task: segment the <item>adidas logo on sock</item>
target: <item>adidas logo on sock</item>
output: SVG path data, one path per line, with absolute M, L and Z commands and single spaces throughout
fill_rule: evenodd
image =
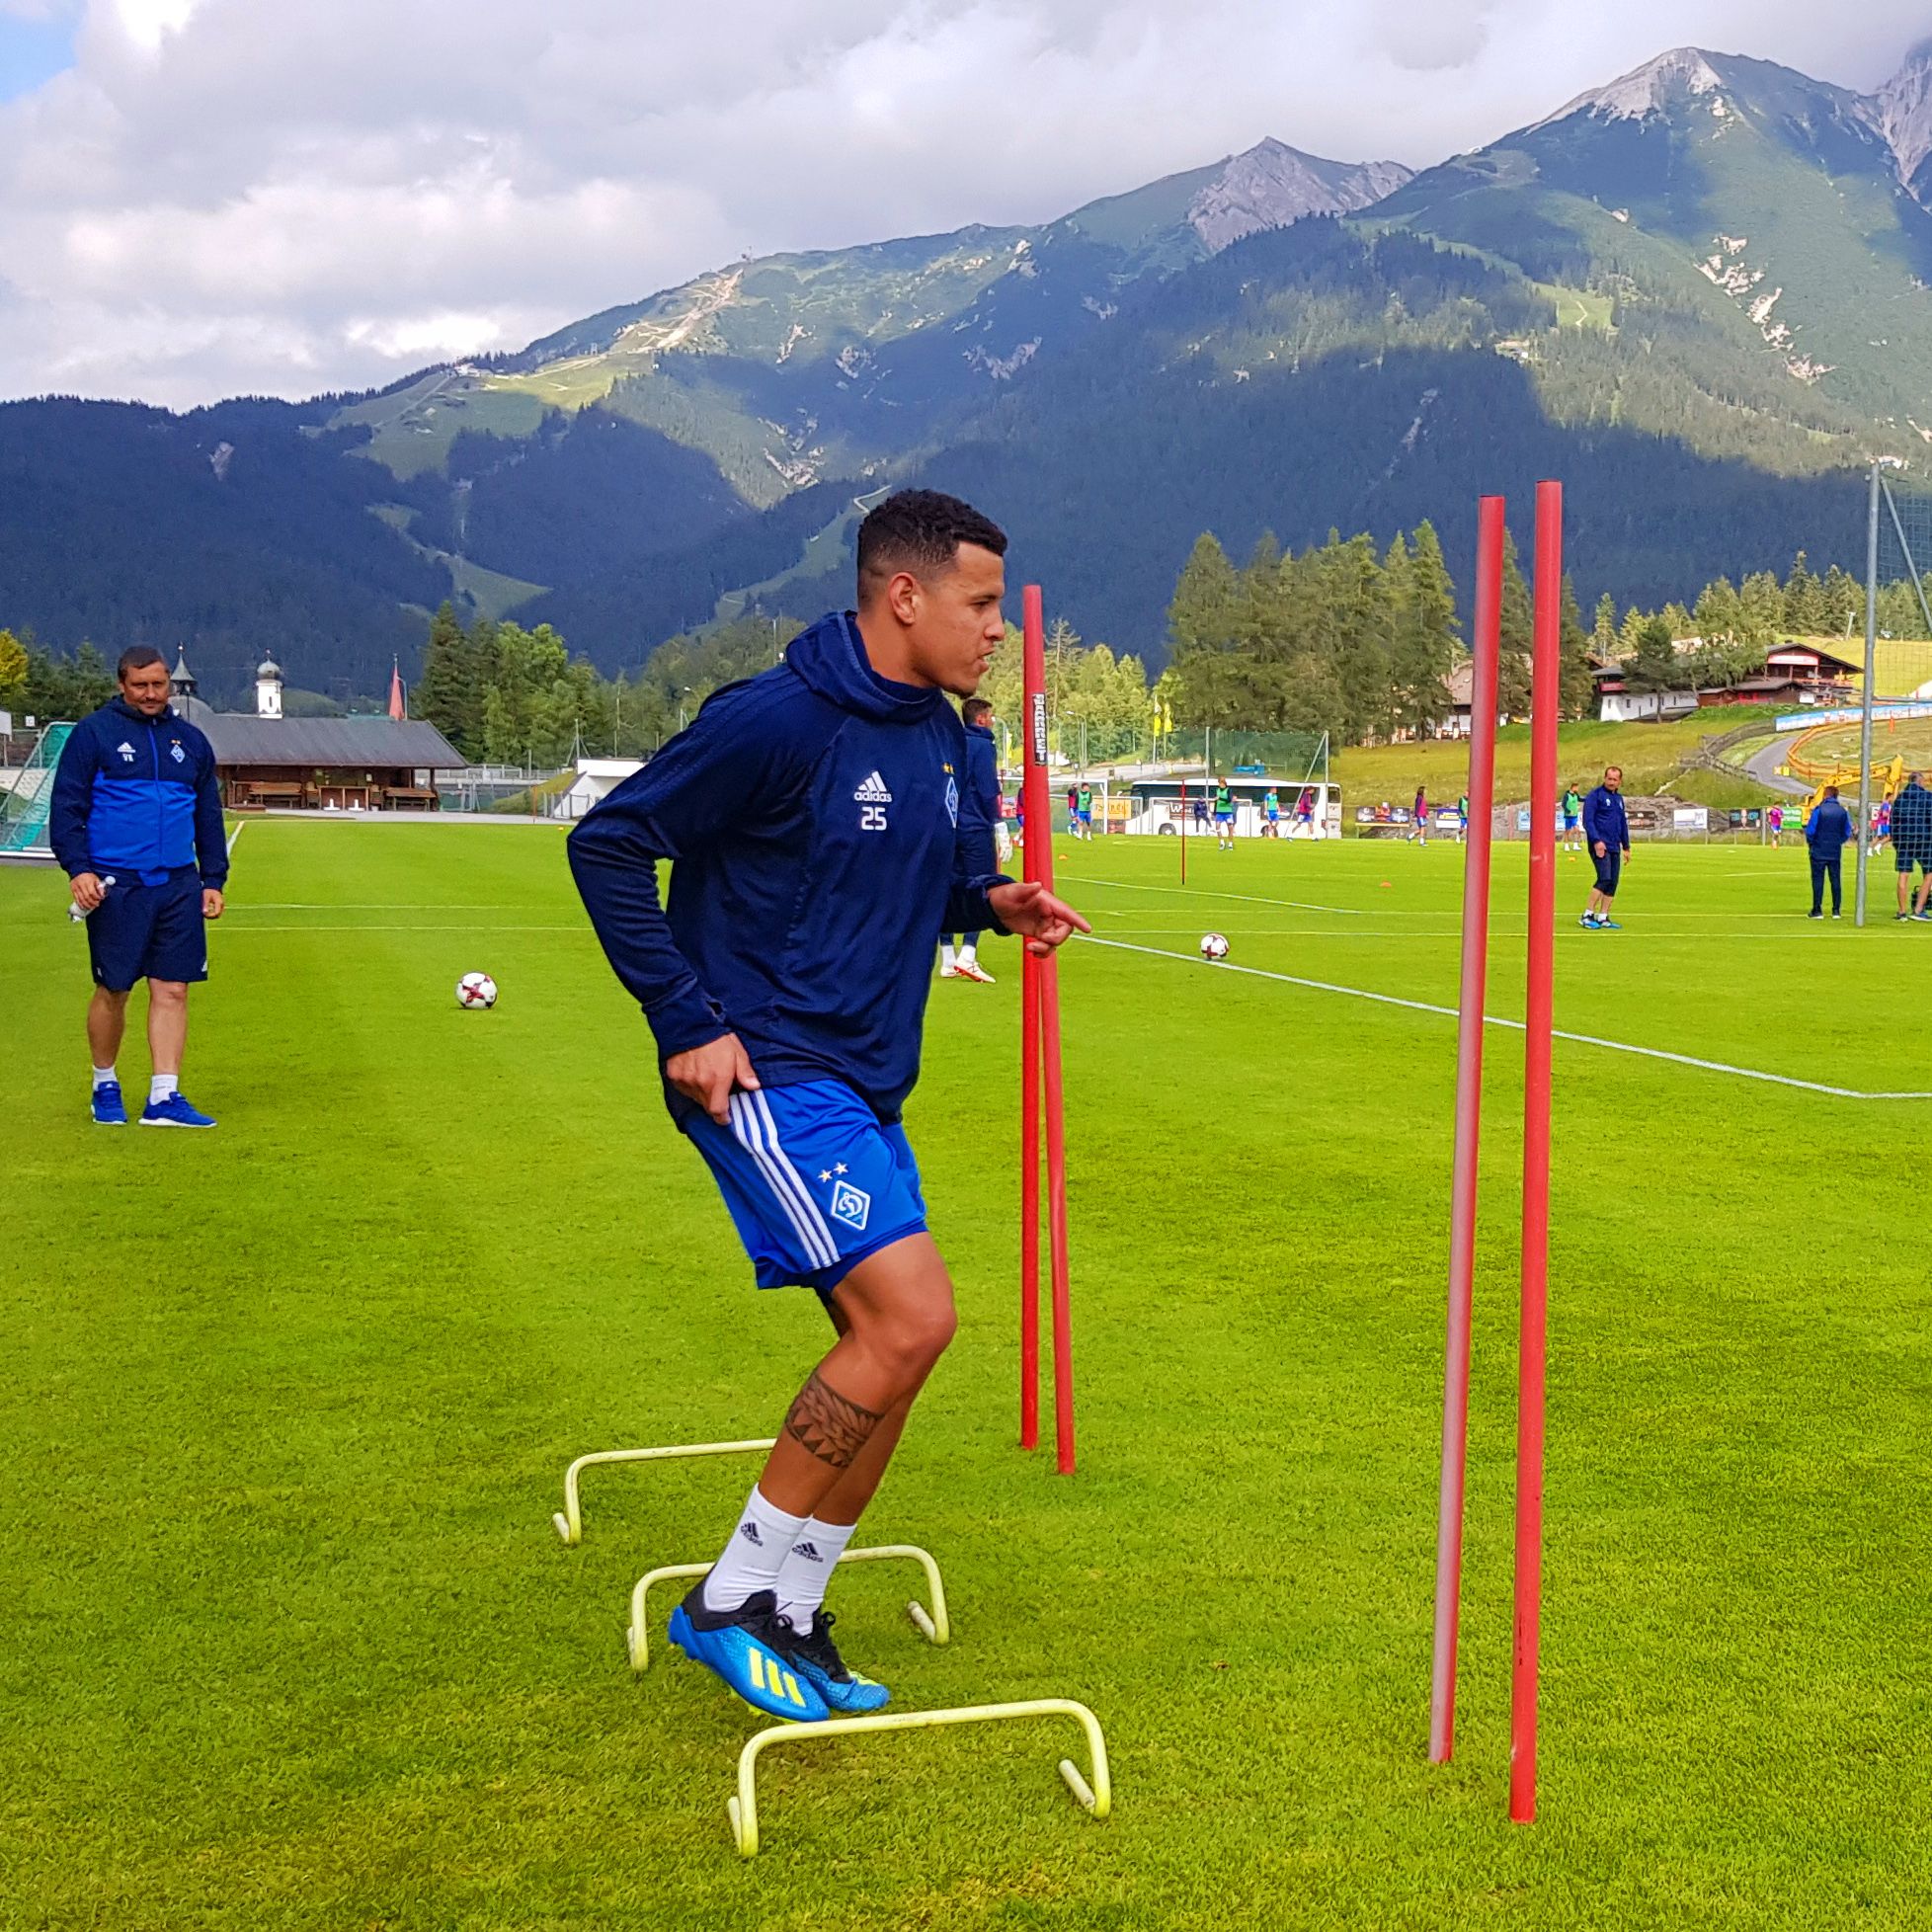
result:
M 748 1521 L 740 1524 L 740 1534 L 756 1547 L 762 1547 L 762 1537 L 756 1523 Z
M 791 1546 L 791 1553 L 813 1563 L 822 1563 L 823 1559 L 813 1543 L 805 1540 Z
M 852 793 L 855 800 L 862 803 L 892 803 L 892 796 L 880 773 L 875 768 Z

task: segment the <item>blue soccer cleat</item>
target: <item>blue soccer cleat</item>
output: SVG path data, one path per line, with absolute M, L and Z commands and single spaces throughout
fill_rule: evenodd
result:
M 92 1118 L 96 1124 L 117 1125 L 127 1125 L 127 1118 L 121 1088 L 117 1082 L 109 1082 L 96 1086 L 93 1089 L 91 1106 Z
M 770 1589 L 756 1593 L 735 1611 L 717 1613 L 704 1608 L 701 1580 L 673 1612 L 668 1627 L 669 1640 L 693 1660 L 708 1668 L 749 1705 L 766 1715 L 796 1722 L 818 1722 L 831 1717 L 831 1711 L 796 1654 L 796 1637 L 789 1623 L 776 1615 L 775 1594 Z
M 793 1633 L 791 1655 L 801 1678 L 810 1683 L 833 1712 L 845 1715 L 860 1715 L 878 1710 L 888 1703 L 890 1694 L 886 1687 L 849 1670 L 829 1634 L 836 1619 L 831 1613 L 816 1612 L 809 1633 Z
M 150 1126 L 209 1129 L 215 1127 L 216 1121 L 197 1110 L 178 1090 L 159 1102 L 150 1100 L 143 1109 L 139 1124 Z
M 1603 930 L 1619 930 L 1623 929 L 1619 923 L 1604 917 L 1597 922 L 1596 929 Z

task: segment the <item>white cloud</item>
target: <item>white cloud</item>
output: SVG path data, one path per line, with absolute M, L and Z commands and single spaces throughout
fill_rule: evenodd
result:
M 291 394 L 380 382 L 421 362 L 503 347 L 750 252 L 844 244 L 981 221 L 1036 220 L 1274 135 L 1326 155 L 1427 163 L 1530 121 L 1673 43 L 1696 42 L 1775 58 L 1851 86 L 1876 84 L 1924 25 L 1918 6 L 1876 0 L 1852 22 L 1789 0 L 1644 0 L 1588 12 L 1551 0 L 1372 0 L 1347 11 L 1314 0 L 846 0 L 835 10 L 771 0 L 712 0 L 692 9 L 597 0 L 333 0 L 329 7 L 267 8 L 255 0 L 86 0 L 72 70 L 0 109 L 0 394 L 70 390 L 186 404 L 244 389 Z M 67 0 L 0 0 L 13 16 L 60 17 Z

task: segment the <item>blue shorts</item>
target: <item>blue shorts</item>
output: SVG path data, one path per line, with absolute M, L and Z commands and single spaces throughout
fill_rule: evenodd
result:
M 826 1297 L 862 1258 L 926 1227 L 926 1211 L 916 1161 L 902 1125 L 882 1125 L 868 1105 L 840 1081 L 824 1080 L 731 1095 L 729 1128 L 698 1111 L 681 1124 L 712 1171 L 753 1266 L 759 1288 L 807 1285 Z
M 157 886 L 146 886 L 129 877 L 109 887 L 101 904 L 86 921 L 93 977 L 97 985 L 117 993 L 127 992 L 142 978 L 190 984 L 207 979 L 207 938 L 201 908 L 202 889 L 197 868 L 185 867 Z

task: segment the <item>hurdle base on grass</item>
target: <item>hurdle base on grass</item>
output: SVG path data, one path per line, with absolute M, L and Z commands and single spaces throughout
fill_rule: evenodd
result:
M 845 1551 L 838 1564 L 901 1559 L 916 1562 L 924 1568 L 931 1606 L 929 1611 L 916 1597 L 906 1604 L 907 1616 L 932 1646 L 943 1647 L 949 1642 L 950 1632 L 948 1609 L 939 1568 L 930 1554 L 918 1546 L 888 1545 Z M 629 1624 L 626 1633 L 626 1648 L 632 1670 L 642 1674 L 649 1666 L 647 1596 L 654 1585 L 663 1581 L 703 1576 L 714 1567 L 710 1562 L 661 1567 L 643 1575 L 633 1588 Z
M 1090 1781 L 1071 1759 L 1060 1759 L 1057 1770 L 1077 1804 L 1097 1820 L 1110 1815 L 1111 1786 L 1104 1740 L 1097 1719 L 1087 1707 L 1072 1700 L 1046 1699 L 921 1712 L 876 1715 L 780 1726 L 761 1731 L 747 1741 L 739 1757 L 736 1795 L 728 1800 L 727 1809 L 737 1849 L 746 1860 L 757 1856 L 760 1847 L 756 1777 L 759 1756 L 773 1745 L 879 1731 L 1063 1716 L 1076 1720 L 1086 1733 L 1090 1761 Z
M 680 1459 L 768 1451 L 774 1446 L 775 1437 L 719 1442 L 600 1451 L 580 1456 L 567 1467 L 564 1479 L 564 1510 L 553 1513 L 552 1522 L 564 1545 L 574 1547 L 582 1542 L 583 1528 L 580 1489 L 582 1471 L 594 1466 Z

